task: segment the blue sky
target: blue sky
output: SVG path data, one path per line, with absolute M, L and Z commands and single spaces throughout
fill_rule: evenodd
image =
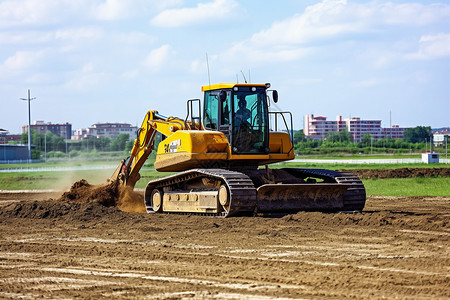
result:
M 161 114 L 186 117 L 186 99 L 201 98 L 201 86 L 208 84 L 206 52 L 209 58 L 211 83 L 230 82 L 243 81 L 241 71 L 255 83 L 270 82 L 279 93 L 278 109 L 293 111 L 295 129 L 303 128 L 302 120 L 305 114 L 322 115 L 334 120 L 337 114 L 344 117 L 357 116 L 366 119 L 381 119 L 383 127 L 388 127 L 391 112 L 392 123 L 407 127 L 420 125 L 436 127 L 450 126 L 450 1 L 356 1 L 346 0 L 302 1 L 266 1 L 212 0 L 197 1 L 161 0 L 7 0 L 0 2 L 0 127 L 17 134 L 27 122 L 27 103 L 18 99 L 27 97 L 27 89 L 31 89 L 32 103 L 32 122 L 38 120 L 55 123 L 71 122 L 74 129 L 85 127 L 97 122 L 124 122 L 140 125 L 147 110 L 158 110 Z

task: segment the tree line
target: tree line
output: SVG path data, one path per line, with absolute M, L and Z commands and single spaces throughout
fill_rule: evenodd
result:
M 420 126 L 406 129 L 403 133 L 403 139 L 395 139 L 387 137 L 376 140 L 367 132 L 361 139 L 361 142 L 354 142 L 352 135 L 348 131 L 332 132 L 327 133 L 325 140 L 316 140 L 308 139 L 301 130 L 294 133 L 293 142 L 294 140 L 294 152 L 297 154 L 321 154 L 344 153 L 356 154 L 359 153 L 369 154 L 376 153 L 413 153 L 427 151 L 432 143 L 432 136 L 431 127 Z
M 361 138 L 361 142 L 354 142 L 352 136 L 348 131 L 332 132 L 328 133 L 325 140 L 316 140 L 308 139 L 301 130 L 295 132 L 293 138 L 295 154 L 318 154 L 349 153 L 353 154 L 362 153 L 366 154 L 377 153 L 399 153 L 422 152 L 428 150 L 432 141 L 431 127 L 419 126 L 406 129 L 403 134 L 404 138 L 400 139 L 384 138 L 376 140 L 369 134 L 367 133 Z M 133 146 L 134 139 L 130 140 L 129 134 L 119 134 L 116 138 L 112 139 L 107 137 L 96 137 L 92 136 L 79 141 L 67 140 L 49 131 L 45 135 L 33 130 L 31 131 L 32 155 L 32 159 L 47 158 L 63 158 L 67 157 L 71 158 L 83 155 L 89 155 L 94 156 L 100 152 L 126 152 L 118 155 L 127 155 Z M 21 144 L 28 144 L 28 134 L 24 133 L 21 137 Z M 157 136 L 155 144 L 156 149 L 161 137 Z M 438 153 L 440 149 L 435 149 Z
M 82 140 L 77 141 L 71 140 L 67 140 L 49 131 L 45 135 L 32 129 L 31 133 L 32 155 L 32 159 L 39 159 L 44 157 L 51 158 L 76 157 L 85 154 L 94 154 L 100 152 L 122 151 L 129 152 L 133 146 L 134 140 L 130 140 L 129 134 L 119 134 L 116 138 L 112 139 L 107 137 L 94 137 L 92 136 Z M 28 144 L 28 134 L 24 133 L 21 137 L 21 144 Z

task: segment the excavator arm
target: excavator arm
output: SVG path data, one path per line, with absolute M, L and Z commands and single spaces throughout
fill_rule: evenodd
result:
M 153 149 L 156 135 L 159 131 L 163 136 L 168 136 L 179 130 L 185 129 L 190 126 L 185 121 L 175 117 L 166 117 L 161 115 L 156 111 L 148 111 L 146 114 L 142 124 L 138 131 L 130 156 L 124 160 L 122 160 L 118 167 L 110 178 L 110 180 L 118 180 L 123 185 L 133 188 L 140 177 L 139 172 Z

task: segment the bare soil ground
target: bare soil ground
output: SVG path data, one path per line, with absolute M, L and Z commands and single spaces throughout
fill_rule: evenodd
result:
M 73 298 L 228 299 L 255 299 L 300 298 L 304 299 L 343 298 L 373 299 L 380 298 L 448 299 L 450 292 L 450 253 L 449 249 L 450 223 L 449 197 L 369 197 L 364 212 L 351 214 L 300 213 L 279 218 L 245 217 L 224 219 L 196 216 L 130 213 L 93 198 L 88 201 L 69 202 L 70 191 L 64 194 L 44 192 L 14 193 L 0 193 L 0 298 L 43 299 Z M 89 198 L 92 193 L 83 193 Z

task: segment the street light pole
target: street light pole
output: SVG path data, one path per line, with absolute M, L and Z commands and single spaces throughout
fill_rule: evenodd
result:
M 30 101 L 36 99 L 35 97 L 31 98 L 30 97 L 30 89 L 28 89 L 28 98 L 20 98 L 20 100 L 23 100 L 28 101 L 28 161 L 31 162 L 31 116 Z
M 47 143 L 46 139 L 47 141 L 47 131 L 46 129 L 45 136 L 45 144 L 44 153 L 44 157 L 45 163 L 47 161 L 46 158 L 47 146 L 46 148 Z

